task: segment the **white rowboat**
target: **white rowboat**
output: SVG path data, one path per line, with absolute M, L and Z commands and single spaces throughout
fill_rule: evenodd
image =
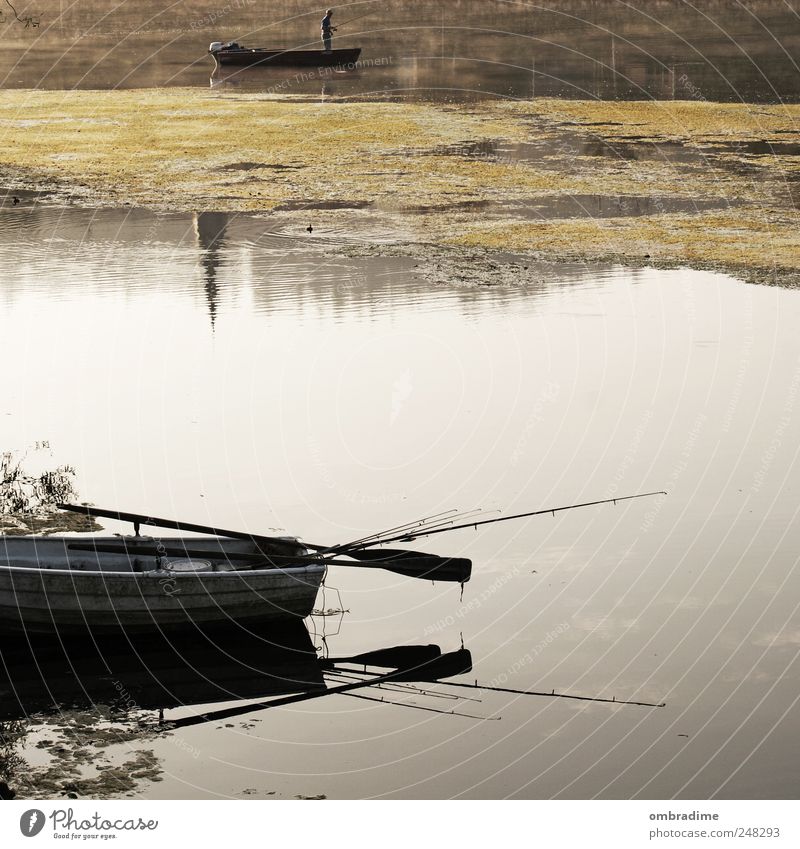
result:
M 276 557 L 291 551 L 291 565 L 279 568 L 271 563 L 265 544 L 219 537 L 180 537 L 157 541 L 149 538 L 105 536 L 80 537 L 0 536 L 0 631 L 24 631 L 31 634 L 142 633 L 192 629 L 237 623 L 253 626 L 299 619 L 310 615 L 326 568 L 295 540 L 283 540 L 276 548 Z M 180 549 L 191 551 L 192 557 L 160 556 L 153 548 L 166 546 L 170 552 Z

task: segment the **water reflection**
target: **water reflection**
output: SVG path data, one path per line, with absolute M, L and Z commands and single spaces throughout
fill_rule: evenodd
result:
M 226 68 L 216 67 L 209 80 L 209 88 L 220 90 L 265 92 L 269 94 L 293 93 L 297 94 L 299 88 L 304 95 L 318 94 L 321 101 L 342 94 L 350 96 L 361 81 L 361 75 L 356 70 L 338 71 L 331 69 L 324 69 L 326 74 L 346 74 L 348 79 L 343 81 L 345 85 L 339 86 L 325 76 L 313 82 L 306 80 L 297 81 L 294 75 L 284 69 L 257 67 L 247 68 Z
M 90 711 L 102 705 L 105 714 L 134 717 L 143 711 L 162 711 L 189 706 L 304 692 L 325 686 L 315 647 L 303 622 L 280 630 L 256 632 L 240 628 L 208 634 L 197 630 L 190 635 L 96 643 L 90 640 L 48 641 L 19 639 L 2 651 L 3 666 L 0 687 L 0 719 L 11 720 L 70 710 Z
M 376 698 L 393 705 L 419 693 L 413 682 L 433 682 L 471 672 L 471 654 L 463 649 L 445 653 L 436 645 L 402 646 L 339 658 L 319 654 L 304 623 L 299 622 L 275 630 L 255 631 L 236 628 L 144 639 L 97 643 L 88 639 L 62 642 L 9 641 L 3 646 L 0 674 L 0 780 L 20 797 L 56 795 L 127 796 L 144 780 L 160 781 L 161 766 L 151 747 L 162 739 L 183 749 L 191 758 L 193 751 L 176 732 L 203 724 L 220 729 L 220 722 L 243 717 L 241 729 L 252 729 L 267 709 L 340 693 L 372 700 L 371 692 L 391 675 Z M 432 705 L 406 705 L 435 713 L 468 716 L 455 708 L 474 700 L 453 694 L 447 712 Z M 45 764 L 35 754 L 37 749 L 47 756 Z
M 201 260 L 205 277 L 205 288 L 212 330 L 216 319 L 218 303 L 217 281 L 218 273 L 223 261 L 223 250 L 225 243 L 225 234 L 231 216 L 227 213 L 217 212 L 202 212 L 194 214 L 194 226 L 201 254 Z
M 799 468 L 797 291 L 754 286 L 702 271 L 586 267 L 537 268 L 535 288 L 437 286 L 408 259 L 347 256 L 333 249 L 363 242 L 358 229 L 327 231 L 323 213 L 302 215 L 230 216 L 214 262 L 215 332 L 210 334 L 205 256 L 192 216 L 48 209 L 25 199 L 0 213 L 3 249 L 15 266 L 0 291 L 5 386 L 1 444 L 13 448 L 47 436 L 60 451 L 51 464 L 78 462 L 80 495 L 105 504 L 243 529 L 338 543 L 448 508 L 500 507 L 511 513 L 632 490 L 669 489 L 669 497 L 652 504 L 594 509 L 481 533 L 465 531 L 426 550 L 474 560 L 473 578 L 463 592 L 372 570 L 344 569 L 329 578 L 347 599 L 347 628 L 327 642 L 336 658 L 411 641 L 470 647 L 477 680 L 667 702 L 661 711 L 495 696 L 462 712 L 504 718 L 469 734 L 474 721 L 343 697 L 269 711 L 269 736 L 215 722 L 149 738 L 133 771 L 164 778 L 141 792 L 168 798 L 241 794 L 253 775 L 268 771 L 263 792 L 328 793 L 342 797 L 710 797 L 789 796 L 794 794 L 798 626 L 800 524 L 793 489 Z M 52 779 L 55 796 L 82 756 L 60 742 L 73 717 L 55 727 L 31 727 L 23 753 L 56 752 L 64 765 Z M 101 739 L 140 732 L 123 723 Z M 174 707 L 178 719 L 212 711 Z M 352 211 L 369 233 L 369 210 Z
M 325 685 L 308 632 L 299 622 L 297 627 L 272 634 L 221 632 L 210 637 L 198 632 L 189 637 L 98 645 L 88 640 L 53 643 L 7 640 L 3 648 L 0 680 L 0 777 L 21 797 L 72 796 L 121 796 L 133 793 L 143 780 L 160 781 L 161 765 L 151 746 L 167 732 L 160 720 L 167 710 L 193 710 L 190 706 L 314 691 Z
M 336 320 L 358 313 L 371 318 L 392 310 L 399 301 L 407 302 L 409 285 L 415 286 L 414 261 L 396 257 L 350 258 L 338 252 L 343 247 L 372 242 L 375 230 L 387 235 L 379 220 L 361 215 L 370 203 L 332 200 L 313 205 L 288 201 L 281 210 L 289 213 L 306 212 L 315 225 L 309 234 L 305 220 L 291 215 L 257 215 L 205 211 L 192 214 L 151 212 L 143 209 L 92 209 L 52 207 L 34 196 L 17 205 L 5 204 L 0 215 L 0 249 L 13 252 L 18 273 L 7 279 L 1 296 L 8 301 L 35 291 L 61 300 L 88 294 L 96 298 L 119 293 L 164 298 L 174 302 L 201 298 L 214 329 L 223 311 L 245 304 L 256 314 L 286 315 L 299 311 L 317 315 L 323 310 Z M 538 284 L 520 288 L 485 289 L 483 297 L 498 303 L 527 300 L 534 291 L 547 295 Z M 531 265 L 552 279 L 574 280 L 582 267 L 544 263 Z M 455 298 L 469 305 L 475 296 L 452 290 L 440 291 L 442 310 Z M 562 203 L 577 214 L 597 214 L 580 198 Z M 327 227 L 324 214 L 326 209 L 337 209 L 342 224 Z M 247 171 L 249 162 L 228 165 L 231 170 Z M 164 267 L 171 269 L 169 287 L 164 286 Z M 532 215 L 546 214 L 548 206 L 534 207 Z M 380 301 L 373 298 L 376 285 L 384 292 Z M 609 211 L 623 212 L 620 200 Z M 352 210 L 353 219 L 348 222 L 344 214 Z
M 301 621 L 277 629 L 254 631 L 233 626 L 208 632 L 107 640 L 100 645 L 89 638 L 55 642 L 40 639 L 3 646 L 0 680 L 0 793 L 28 798 L 60 795 L 101 797 L 128 795 L 141 789 L 141 783 L 161 781 L 162 763 L 153 748 L 161 744 L 175 746 L 190 758 L 198 759 L 197 749 L 182 736 L 188 729 L 225 730 L 247 735 L 259 723 L 271 721 L 264 712 L 337 695 L 457 720 L 500 721 L 489 705 L 500 693 L 583 704 L 602 702 L 615 709 L 661 708 L 664 704 L 621 700 L 548 690 L 534 692 L 463 679 L 473 671 L 472 653 L 462 646 L 449 652 L 434 644 L 400 645 L 337 656 L 330 653 L 325 632 L 314 634 L 317 646 Z

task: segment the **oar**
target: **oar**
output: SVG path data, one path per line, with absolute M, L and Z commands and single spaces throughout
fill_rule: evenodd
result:
M 122 541 L 118 543 L 101 543 L 77 542 L 67 544 L 70 550 L 87 552 L 148 557 L 170 557 L 237 560 L 247 563 L 266 563 L 276 568 L 317 564 L 328 566 L 339 566 L 382 569 L 408 577 L 444 582 L 464 583 L 469 580 L 471 572 L 471 561 L 463 558 L 447 558 L 415 552 L 388 552 L 388 557 L 382 552 L 369 551 L 370 556 L 359 560 L 349 560 L 333 558 L 322 558 L 317 555 L 277 555 L 249 553 L 227 553 L 222 549 L 218 552 L 208 550 L 162 545 L 155 545 L 151 542 Z M 398 555 L 414 555 L 406 558 Z
M 445 678 L 466 674 L 472 671 L 472 658 L 470 650 L 462 649 L 444 654 L 425 663 L 418 664 L 410 668 L 398 670 L 394 680 L 401 681 L 433 682 Z
M 355 561 L 366 561 L 366 565 L 376 568 L 382 568 L 410 577 L 418 577 L 433 580 L 463 583 L 469 580 L 472 562 L 462 559 L 444 558 L 410 551 L 392 550 L 376 558 L 375 553 L 345 552 L 347 557 L 353 557 Z M 279 537 L 271 537 L 141 514 L 105 509 L 92 506 L 61 503 L 56 505 L 60 509 L 87 515 L 133 523 L 137 536 L 142 525 L 206 534 L 250 541 L 256 545 L 266 543 L 287 549 L 292 553 L 277 555 L 281 558 L 304 560 L 308 558 L 295 555 L 298 544 Z M 330 552 L 333 547 L 302 542 L 302 546 L 317 552 Z M 337 561 L 335 565 L 359 566 L 360 562 Z M 265 558 L 274 556 L 265 553 Z M 256 559 L 262 559 L 260 555 L 255 555 Z M 236 557 L 247 559 L 242 555 Z
M 58 503 L 56 508 L 86 515 L 133 523 L 137 536 L 142 525 L 245 540 L 258 544 L 263 542 L 291 549 L 292 554 L 282 555 L 291 557 L 296 550 L 298 543 L 290 542 L 283 538 L 259 535 L 215 527 L 134 513 L 106 509 L 93 506 Z M 359 550 L 351 553 L 347 550 L 347 556 L 351 556 L 359 560 L 371 561 L 377 559 L 416 559 L 420 557 L 435 557 L 412 551 L 398 550 L 385 551 L 383 555 L 376 556 L 374 552 L 363 552 Z M 326 553 L 339 553 L 343 546 L 331 546 L 319 545 L 303 542 L 303 546 L 314 551 Z
M 60 503 L 55 505 L 59 509 L 87 515 L 133 523 L 135 532 L 138 536 L 141 525 L 179 530 L 258 542 L 267 542 L 296 550 L 297 544 L 283 538 L 259 535 L 238 531 L 224 529 L 192 523 L 126 512 L 117 511 L 99 508 L 92 506 Z M 310 549 L 315 546 L 303 544 Z
M 542 515 L 555 513 L 578 508 L 617 502 L 659 495 L 668 493 L 661 491 L 647 493 L 601 500 L 533 511 L 492 519 L 466 523 L 428 531 L 404 533 L 387 539 L 382 539 L 377 543 L 368 543 L 370 547 L 377 544 L 386 544 L 399 541 L 412 541 L 419 538 L 466 528 L 476 528 L 483 525 Z M 346 553 L 350 556 L 356 557 L 355 551 L 347 549 Z
M 463 648 L 453 652 L 442 654 L 439 645 L 414 645 L 412 646 L 397 646 L 342 658 L 330 658 L 321 661 L 321 666 L 340 672 L 355 672 L 359 674 L 367 674 L 357 670 L 339 669 L 338 664 L 347 663 L 355 663 L 366 666 L 391 667 L 395 668 L 394 681 L 436 681 L 440 679 L 469 673 L 472 669 L 472 657 L 470 651 Z
M 425 553 L 401 550 L 363 550 L 354 552 L 346 551 L 340 553 L 346 556 L 355 558 L 355 561 L 335 560 L 324 560 L 337 565 L 358 566 L 369 568 L 380 568 L 409 577 L 464 584 L 470 580 L 472 564 L 471 560 L 464 558 L 447 558 Z
M 320 660 L 321 664 L 324 668 L 343 663 L 353 663 L 366 666 L 372 666 L 396 669 L 406 669 L 430 662 L 441 656 L 441 647 L 432 645 L 394 646 L 348 657 L 328 658 Z
M 283 563 L 288 566 L 294 561 L 301 560 L 305 562 L 315 560 L 314 556 L 297 557 L 286 555 L 271 555 L 267 553 L 227 552 L 221 548 L 217 551 L 206 549 L 192 549 L 181 546 L 169 546 L 148 541 L 141 542 L 122 540 L 117 543 L 93 543 L 82 541 L 68 544 L 68 550 L 114 554 L 126 554 L 132 557 L 140 556 L 239 560 L 250 563 L 267 561 L 273 564 Z

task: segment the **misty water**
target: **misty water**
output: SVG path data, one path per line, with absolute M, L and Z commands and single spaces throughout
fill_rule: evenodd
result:
M 94 88 L 219 85 L 224 88 L 294 95 L 382 98 L 413 98 L 460 101 L 489 96 L 520 98 L 543 96 L 615 99 L 673 99 L 776 102 L 798 100 L 796 59 L 800 45 L 797 8 L 780 0 L 754 0 L 745 4 L 714 0 L 697 5 L 676 0 L 621 2 L 614 0 L 555 0 L 543 3 L 463 0 L 438 4 L 413 0 L 387 4 L 369 0 L 337 6 L 334 20 L 340 24 L 334 47 L 361 47 L 364 66 L 349 73 L 298 74 L 297 68 L 213 74 L 214 64 L 207 54 L 209 42 L 235 40 L 247 46 L 292 49 L 319 48 L 319 9 L 299 0 L 277 2 L 190 0 L 166 4 L 149 0 L 108 5 L 97 0 L 18 0 L 16 19 L 7 5 L 0 18 L 4 48 L 0 61 L 0 82 L 3 87 Z
M 447 701 L 434 696 L 374 694 L 480 718 L 449 715 L 338 696 L 169 733 L 152 742 L 164 779 L 138 788 L 143 796 L 264 798 L 324 794 L 330 797 L 793 797 L 796 793 L 799 596 L 797 499 L 800 293 L 700 271 L 537 265 L 535 284 L 520 288 L 432 286 L 407 258 L 353 258 L 339 249 L 374 238 L 368 214 L 362 232 L 307 231 L 279 216 L 191 215 L 49 207 L 28 196 L 0 210 L 0 254 L 7 272 L 0 293 L 0 348 L 4 369 L 0 445 L 75 467 L 80 497 L 98 505 L 265 533 L 280 530 L 316 542 L 339 542 L 451 508 L 517 512 L 664 488 L 669 495 L 458 532 L 417 542 L 421 550 L 473 559 L 473 579 L 462 589 L 367 569 L 332 569 L 316 606 L 346 613 L 308 620 L 312 645 L 340 657 L 398 644 L 433 644 L 472 652 L 473 671 L 452 680 L 665 703 L 656 709 L 459 691 L 480 701 Z M 245 679 L 254 660 L 234 653 L 224 674 Z M 179 679 L 154 667 L 169 690 Z M 173 706 L 167 719 L 197 710 Z

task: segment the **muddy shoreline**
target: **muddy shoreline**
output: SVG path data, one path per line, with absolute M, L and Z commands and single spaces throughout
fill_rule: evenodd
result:
M 384 226 L 390 238 L 343 251 L 414 256 L 431 282 L 453 281 L 462 285 L 514 285 L 530 282 L 525 263 L 593 262 L 719 270 L 756 283 L 800 285 L 800 239 L 796 204 L 800 197 L 800 146 L 795 143 L 800 107 L 710 103 L 704 101 L 612 102 L 542 99 L 520 102 L 487 102 L 458 107 L 428 104 L 328 102 L 255 95 L 225 95 L 187 88 L 122 92 L 7 91 L 0 94 L 0 179 L 10 195 L 24 190 L 48 193 L 46 202 L 177 211 L 209 210 L 269 214 L 271 219 L 358 229 L 359 219 Z

